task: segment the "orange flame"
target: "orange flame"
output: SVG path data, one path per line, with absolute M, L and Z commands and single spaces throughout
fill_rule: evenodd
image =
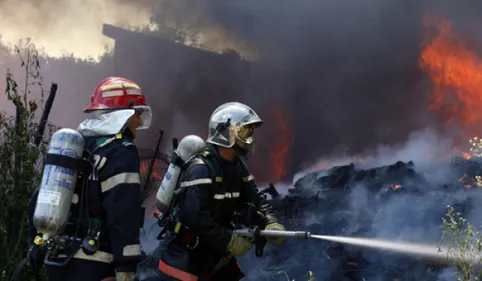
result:
M 393 184 L 392 187 L 393 190 L 396 190 L 400 188 L 402 186 L 399 184 Z
M 476 178 L 470 176 L 466 173 L 457 180 L 462 183 L 463 183 L 465 188 L 470 188 L 474 186 L 478 186 L 480 185 L 480 181 L 479 181 L 478 177 L 474 177 Z
M 454 153 L 458 154 L 462 157 L 468 160 L 472 158 L 472 154 L 471 154 L 467 152 L 465 152 L 457 148 L 454 148 L 453 151 Z
M 162 181 L 163 177 L 163 175 L 160 171 L 160 160 L 156 159 L 153 165 L 152 170 L 151 176 L 151 180 Z M 152 160 L 150 159 L 146 159 L 141 161 L 141 163 L 140 174 L 145 177 L 147 177 Z
M 460 182 L 461 182 L 470 178 L 470 176 L 469 175 L 465 173 L 465 174 L 457 180 Z
M 272 180 L 276 182 L 280 182 L 285 178 L 286 172 L 286 163 L 290 145 L 291 143 L 291 138 L 290 125 L 284 116 L 283 111 L 281 107 L 277 107 L 272 110 L 270 115 L 274 119 L 273 124 L 277 124 L 277 131 L 274 135 L 274 145 L 273 149 L 270 154 L 270 159 L 273 166 L 273 171 Z
M 463 152 L 461 154 L 464 158 L 468 160 L 469 159 L 471 159 L 471 155 L 469 153 Z
M 426 71 L 435 85 L 435 91 L 432 97 L 428 108 L 442 115 L 446 124 L 457 123 L 461 125 L 464 129 L 471 125 L 475 125 L 482 121 L 482 64 L 474 51 L 468 49 L 462 40 L 453 33 L 451 22 L 432 16 L 427 16 L 424 20 L 424 25 L 428 31 L 432 27 L 438 30 L 438 34 L 434 36 L 429 32 L 426 33 L 426 40 L 425 47 L 421 54 L 420 61 L 420 67 Z

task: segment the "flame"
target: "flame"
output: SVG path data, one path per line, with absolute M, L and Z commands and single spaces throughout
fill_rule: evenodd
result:
M 393 190 L 396 190 L 402 187 L 401 186 L 400 184 L 393 184 L 392 187 Z
M 466 152 L 456 147 L 454 148 L 453 149 L 453 153 L 458 155 L 468 160 L 472 158 L 473 157 L 472 148 L 469 150 L 472 152 Z
M 433 82 L 435 87 L 433 95 L 430 100 L 429 109 L 440 114 L 444 119 L 446 125 L 457 123 L 465 129 L 470 126 L 479 125 L 482 123 L 482 97 L 481 93 L 482 85 L 482 63 L 473 50 L 468 49 L 462 40 L 453 33 L 451 22 L 432 16 L 428 16 L 424 18 L 424 24 L 428 32 L 432 26 L 439 32 L 434 36 L 429 32 L 426 33 L 424 48 L 420 57 L 420 66 L 422 70 L 426 71 Z
M 160 165 L 161 161 L 158 159 L 156 159 L 153 165 L 151 176 L 150 180 L 162 181 L 163 177 L 163 175 L 160 171 Z M 152 160 L 150 159 L 146 159 L 141 161 L 141 165 L 140 172 L 141 176 L 147 177 Z
M 471 188 L 475 186 L 482 187 L 482 180 L 481 176 L 477 176 L 473 177 L 466 173 L 457 180 L 463 184 L 465 188 Z
M 460 182 L 461 182 L 471 177 L 469 175 L 465 173 L 465 174 L 457 180 Z
M 471 159 L 472 156 L 468 153 L 464 152 L 461 153 L 461 154 L 464 158 L 468 160 Z
M 286 173 L 286 163 L 290 145 L 291 143 L 291 133 L 290 126 L 283 114 L 283 111 L 281 107 L 276 107 L 271 111 L 270 115 L 274 119 L 273 124 L 278 124 L 277 131 L 274 135 L 275 136 L 273 149 L 270 154 L 270 159 L 273 167 L 272 178 L 273 181 L 278 182 L 282 181 L 285 177 Z

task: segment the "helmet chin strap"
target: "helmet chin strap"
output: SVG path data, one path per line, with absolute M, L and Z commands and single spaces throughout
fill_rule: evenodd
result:
M 237 144 L 236 143 L 233 147 L 233 148 L 240 158 L 241 157 L 245 159 L 248 159 L 249 151 L 248 149 L 242 147 Z

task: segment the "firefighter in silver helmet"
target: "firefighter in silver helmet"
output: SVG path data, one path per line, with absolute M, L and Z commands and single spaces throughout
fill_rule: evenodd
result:
M 177 193 L 172 202 L 172 211 L 166 215 L 170 218 L 166 224 L 160 247 L 163 248 L 159 264 L 160 280 L 190 280 L 231 281 L 240 280 L 244 275 L 240 269 L 235 257 L 244 256 L 253 246 L 253 241 L 234 234 L 233 215 L 240 206 L 249 205 L 256 209 L 257 213 L 255 224 L 262 229 L 273 230 L 284 230 L 284 228 L 274 217 L 270 207 L 264 200 L 246 164 L 245 160 L 254 142 L 254 132 L 263 122 L 253 109 L 242 103 L 231 102 L 222 105 L 215 109 L 209 121 L 208 146 L 206 151 L 190 160 L 181 173 Z M 281 244 L 284 239 L 274 238 L 268 241 L 274 244 Z

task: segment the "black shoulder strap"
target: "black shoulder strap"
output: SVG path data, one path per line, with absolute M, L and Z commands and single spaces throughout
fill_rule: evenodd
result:
M 181 182 L 184 175 L 183 174 L 186 170 L 186 168 L 192 165 L 198 165 L 205 164 L 208 168 L 210 176 L 214 184 L 218 184 L 223 181 L 222 172 L 220 168 L 215 164 L 215 160 L 213 156 L 207 151 L 198 154 L 186 161 L 185 163 L 181 161 L 180 163 L 177 159 L 174 159 L 174 163 L 177 162 L 181 167 L 181 174 L 178 181 L 178 185 L 174 192 L 174 196 L 173 201 L 175 201 L 175 198 L 185 191 L 186 187 L 179 187 L 179 182 Z M 170 161 L 173 162 L 173 160 Z
M 252 176 L 247 165 L 245 161 L 240 158 L 238 158 L 237 163 L 238 168 L 241 170 L 241 174 L 243 183 L 246 183 L 252 180 Z
M 222 170 L 219 166 L 215 160 L 213 155 L 208 151 L 204 151 L 201 155 L 205 164 L 207 165 L 210 172 L 210 175 L 214 183 L 218 184 L 219 183 L 223 182 L 223 175 Z

